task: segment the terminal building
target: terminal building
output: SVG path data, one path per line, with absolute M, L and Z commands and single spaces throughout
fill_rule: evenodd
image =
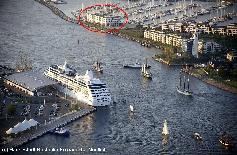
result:
M 44 95 L 47 90 L 51 89 L 54 84 L 55 86 L 56 82 L 49 79 L 45 77 L 42 73 L 33 71 L 28 71 L 26 72 L 15 73 L 11 75 L 5 77 L 4 81 L 6 85 L 13 89 L 19 90 L 20 91 L 30 96 L 39 96 Z

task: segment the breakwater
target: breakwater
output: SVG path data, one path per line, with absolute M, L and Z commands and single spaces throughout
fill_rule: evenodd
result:
M 49 8 L 53 13 L 61 18 L 66 21 L 69 22 L 76 24 L 78 24 L 78 21 L 75 19 L 68 16 L 59 9 L 53 5 L 52 6 L 51 2 L 46 2 L 43 0 L 36 0 L 34 1 L 38 2 L 43 5 Z M 101 33 L 105 33 L 117 36 L 123 38 L 133 41 L 134 41 L 142 45 L 143 46 L 147 47 L 151 47 L 160 48 L 160 47 L 153 46 L 151 43 L 146 40 L 142 38 L 133 37 L 126 34 L 126 32 L 108 32 L 101 30 Z
M 41 0 L 36 0 L 34 1 L 38 2 L 43 5 L 49 8 L 54 14 L 58 16 L 64 20 L 68 21 L 69 22 L 77 24 L 78 23 L 77 20 L 70 17 L 65 14 L 60 10 L 56 7 L 51 4 L 52 3 L 47 1 Z

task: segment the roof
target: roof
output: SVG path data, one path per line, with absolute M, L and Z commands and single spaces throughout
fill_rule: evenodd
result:
M 28 121 L 31 126 L 35 126 L 39 123 L 33 119 L 31 119 Z
M 42 73 L 34 71 L 28 71 L 26 72 L 22 72 L 13 74 L 6 77 L 6 79 L 24 87 L 25 88 L 29 89 L 30 91 L 34 91 L 34 90 L 42 88 L 46 86 L 55 84 L 57 83 L 45 77 Z

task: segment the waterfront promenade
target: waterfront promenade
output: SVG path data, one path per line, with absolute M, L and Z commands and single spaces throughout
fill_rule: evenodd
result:
M 53 130 L 58 127 L 62 127 L 69 123 L 86 115 L 91 113 L 96 110 L 96 108 L 88 106 L 86 108 L 78 111 L 74 111 L 63 115 L 50 121 L 51 122 L 47 122 L 44 124 L 42 124 L 36 128 L 30 130 L 23 133 L 18 137 L 14 138 L 3 146 L 3 148 L 15 148 L 20 146 L 32 140 L 36 139 L 52 130 Z

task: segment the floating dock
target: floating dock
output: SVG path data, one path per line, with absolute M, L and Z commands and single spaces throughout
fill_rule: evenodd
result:
M 97 109 L 93 107 L 88 107 L 85 109 L 83 109 L 79 111 L 73 112 L 68 113 L 61 116 L 43 125 L 38 126 L 36 129 L 32 129 L 23 133 L 21 133 L 21 136 L 15 138 L 11 141 L 0 147 L 7 148 L 15 148 L 27 143 L 32 140 L 36 139 L 44 135 L 58 127 L 62 127 L 73 121 L 91 113 L 95 111 Z

